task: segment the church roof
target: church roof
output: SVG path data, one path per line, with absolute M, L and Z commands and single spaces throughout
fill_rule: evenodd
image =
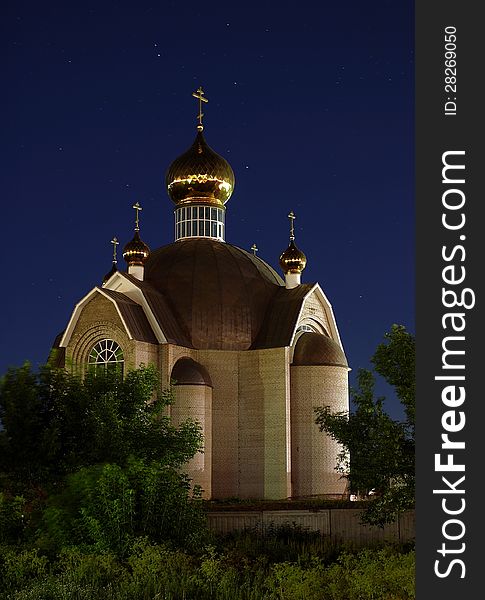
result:
M 212 387 L 212 382 L 209 374 L 206 368 L 192 359 L 187 357 L 183 357 L 177 361 L 173 368 L 171 375 L 171 379 L 175 381 L 175 385 L 203 385 Z
M 229 244 L 206 238 L 188 238 L 163 247 L 152 252 L 145 265 L 145 280 L 140 286 L 145 292 L 145 283 L 161 295 L 179 328 L 188 338 L 189 346 L 200 349 L 244 350 L 251 348 L 264 322 L 267 310 L 274 296 L 284 285 L 280 277 L 267 263 L 250 253 Z M 160 308 L 153 307 L 154 312 L 159 312 Z M 165 332 L 165 322 L 160 323 Z
M 253 344 L 252 349 L 262 348 L 281 347 L 290 345 L 293 333 L 295 329 L 302 304 L 306 296 L 313 288 L 315 284 L 302 284 L 291 289 L 283 287 L 278 289 L 268 307 L 262 327 L 258 335 Z
M 123 294 L 109 289 L 103 288 L 103 292 L 114 300 L 119 309 L 123 319 L 134 339 L 151 343 L 156 344 L 157 340 L 145 314 L 142 307 Z
M 154 316 L 165 335 L 167 342 L 187 347 L 192 347 L 188 331 L 184 329 L 183 324 L 177 321 L 164 296 L 159 292 L 148 282 L 139 280 L 135 277 L 124 272 L 122 275 L 141 290 Z
M 347 360 L 343 351 L 337 343 L 327 336 L 319 333 L 311 332 L 306 332 L 301 335 L 296 344 L 293 359 L 293 364 L 297 366 L 337 366 L 348 367 Z
M 147 264 L 146 280 L 142 281 L 126 273 L 121 274 L 142 291 L 152 312 L 169 343 L 200 349 L 258 349 L 290 346 L 304 300 L 316 285 L 311 283 L 288 289 L 282 284 L 282 280 L 266 262 L 239 248 L 212 240 L 194 238 L 169 245 L 154 251 Z
M 78 303 L 65 332 L 55 346 L 66 347 L 83 307 L 96 292 L 106 296 L 115 304 L 130 338 L 155 344 L 165 342 L 189 348 L 219 350 L 245 350 L 286 347 L 291 345 L 305 300 L 312 292 L 320 289 L 317 284 L 302 284 L 290 289 L 286 288 L 278 274 L 260 258 L 235 246 L 208 238 L 188 238 L 163 247 L 152 252 L 145 265 L 144 280 L 140 280 L 135 276 L 117 271 L 102 288 L 95 288 Z M 334 330 L 332 336 L 339 336 Z

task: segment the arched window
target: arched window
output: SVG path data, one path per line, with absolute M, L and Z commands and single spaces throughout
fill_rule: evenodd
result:
M 95 373 L 101 368 L 103 372 L 112 371 L 118 372 L 123 376 L 124 359 L 123 352 L 120 346 L 115 341 L 108 339 L 103 339 L 95 344 L 89 355 L 88 360 L 89 369 Z
M 317 330 L 313 327 L 307 324 L 302 324 L 304 325 L 301 325 L 297 328 L 296 333 L 303 332 L 317 332 Z

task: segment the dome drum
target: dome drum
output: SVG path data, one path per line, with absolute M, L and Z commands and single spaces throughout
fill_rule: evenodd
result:
M 183 238 L 198 237 L 206 237 L 224 241 L 225 217 L 225 207 L 190 205 L 192 206 L 180 206 L 175 209 L 175 239 L 178 240 Z

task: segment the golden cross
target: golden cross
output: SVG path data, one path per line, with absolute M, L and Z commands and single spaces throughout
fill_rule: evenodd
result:
M 290 220 L 290 241 L 294 240 L 295 239 L 294 232 L 294 221 L 296 217 L 292 210 L 290 213 L 289 212 L 288 217 Z
M 117 262 L 117 245 L 119 245 L 119 242 L 115 236 L 111 241 L 111 242 L 113 245 L 113 263 L 116 264 Z
M 132 207 L 136 212 L 136 222 L 135 231 L 139 231 L 139 211 L 141 211 L 143 210 L 138 201 Z
M 198 99 L 199 101 L 198 127 L 197 127 L 199 131 L 202 131 L 203 129 L 202 119 L 204 115 L 202 111 L 202 102 L 208 103 L 208 99 L 204 97 L 204 92 L 202 88 L 203 87 L 199 87 L 197 91 L 192 93 L 192 96 Z
M 253 252 L 254 256 L 256 256 L 256 251 L 257 253 L 258 249 L 255 243 L 254 242 L 251 248 L 251 249 Z

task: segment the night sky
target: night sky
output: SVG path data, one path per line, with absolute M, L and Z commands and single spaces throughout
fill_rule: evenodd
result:
M 278 269 L 278 257 L 288 244 L 288 211 L 296 212 L 296 242 L 309 259 L 301 281 L 319 282 L 333 306 L 354 383 L 358 367 L 366 368 L 376 347 L 393 323 L 401 323 L 414 332 L 414 24 L 413 1 L 349 1 L 344 3 L 316 2 L 82 2 L 12 2 L 2 9 L 3 80 L 2 109 L 2 267 L 0 373 L 29 359 L 36 366 L 46 361 L 54 337 L 65 328 L 75 303 L 100 282 L 111 266 L 112 236 L 117 236 L 122 246 L 133 236 L 134 202 L 141 203 L 141 238 L 153 249 L 173 241 L 173 207 L 163 184 L 168 164 L 191 145 L 196 132 L 197 102 L 191 95 L 201 84 L 210 103 L 205 105 L 204 134 L 210 146 L 229 161 L 236 175 L 236 188 L 226 208 L 226 241 L 248 250 L 256 242 L 260 257 Z M 401 415 L 397 401 L 391 398 L 387 405 L 392 415 Z

